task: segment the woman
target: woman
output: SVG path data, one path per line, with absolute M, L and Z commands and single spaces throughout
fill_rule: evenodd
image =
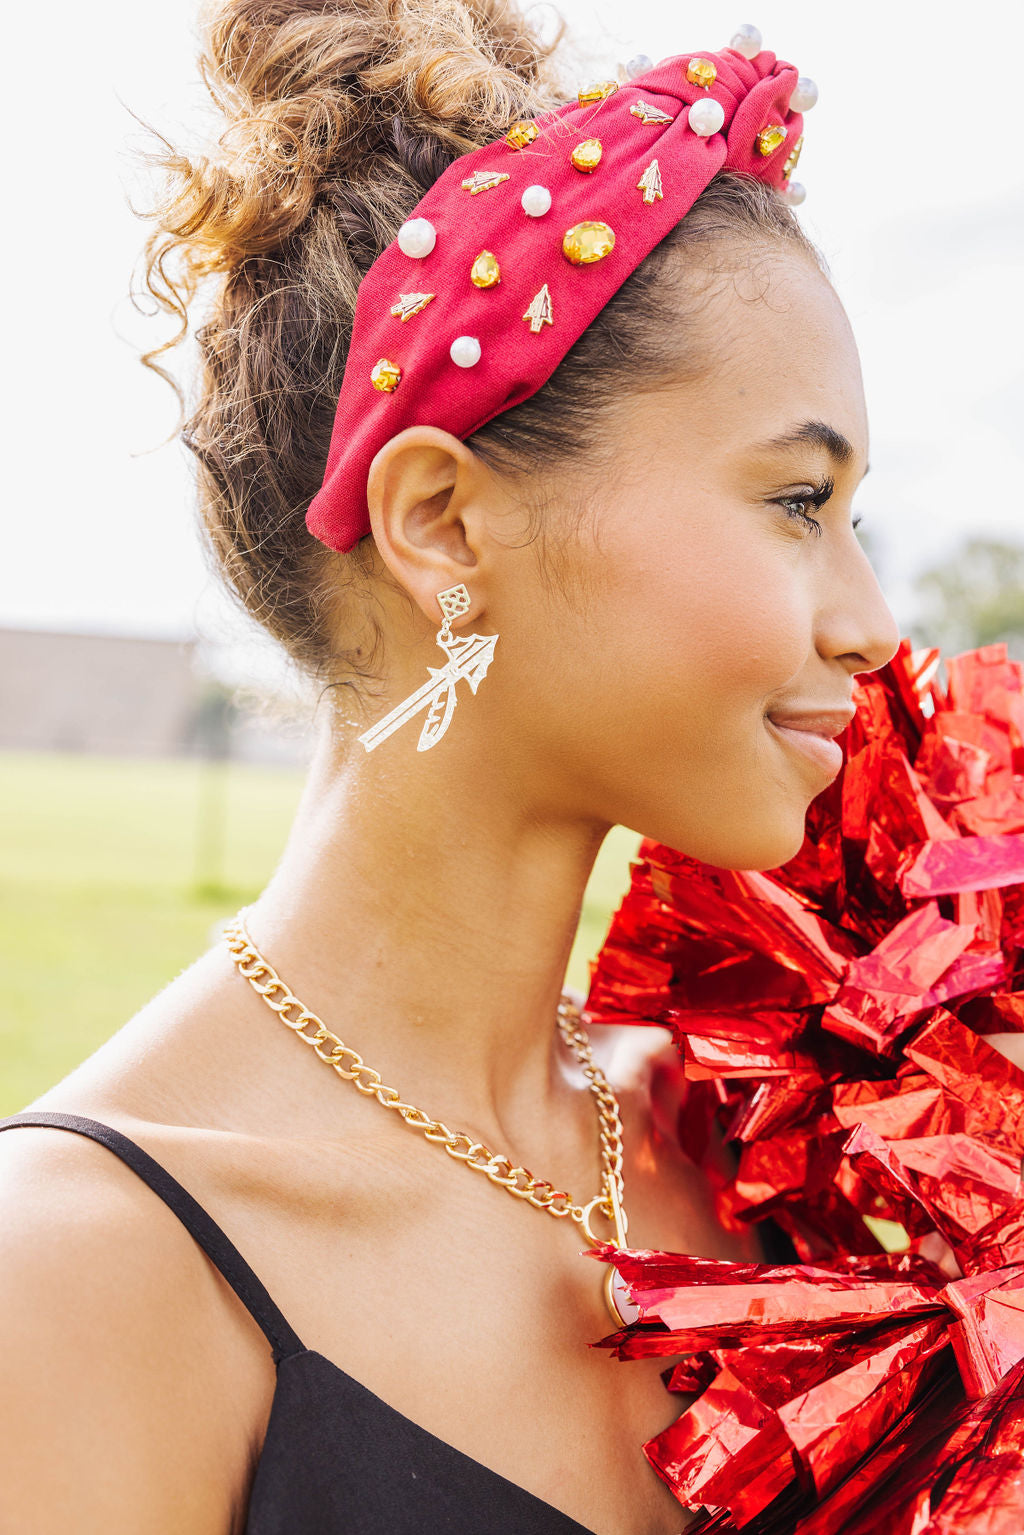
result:
M 150 285 L 181 315 L 212 274 L 199 332 L 205 372 L 185 438 L 198 458 L 206 534 L 226 580 L 250 610 L 322 684 L 318 749 L 286 852 L 265 891 L 230 933 L 2 1135 L 5 1523 L 39 1531 L 413 1530 L 677 1532 L 688 1518 L 645 1464 L 639 1446 L 679 1414 L 655 1360 L 621 1364 L 588 1347 L 612 1327 L 600 1267 L 579 1257 L 591 1238 L 629 1245 L 741 1258 L 759 1252 L 716 1219 L 710 1183 L 680 1151 L 662 1035 L 594 1038 L 597 1075 L 587 1075 L 585 1037 L 555 1019 L 587 875 L 608 828 L 620 822 L 723 868 L 775 868 L 800 847 L 808 805 L 836 774 L 854 677 L 888 662 L 899 636 L 853 529 L 850 504 L 868 462 L 867 426 L 856 351 L 842 307 L 788 208 L 801 114 L 815 93 L 745 28 L 724 53 L 647 62 L 566 102 L 523 18 L 505 5 L 227 3 L 212 18 L 202 67 L 228 122 L 214 160 L 166 156 L 172 182 L 149 249 Z M 267 1001 L 362 1087 L 362 1097 L 278 1026 Z M 402 1094 L 410 1128 L 351 1051 Z M 532 1202 L 457 1167 L 466 1154 Z

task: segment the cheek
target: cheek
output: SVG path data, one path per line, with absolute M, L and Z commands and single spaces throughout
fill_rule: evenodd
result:
M 699 699 L 721 717 L 723 712 L 757 710 L 792 679 L 806 663 L 812 628 L 796 545 L 763 526 L 752 511 L 749 520 L 741 516 L 708 525 L 691 521 L 686 536 L 663 542 L 656 556 L 621 563 L 612 601 L 616 626 L 628 628 L 643 653 L 644 674 L 659 692 L 659 682 L 696 705 Z
M 805 668 L 813 642 L 812 608 L 799 545 L 745 507 L 702 523 L 689 517 L 685 533 L 659 540 L 635 537 L 635 547 L 604 552 L 607 578 L 589 610 L 586 629 L 568 649 L 571 660 L 560 695 L 575 718 L 576 774 L 584 761 L 593 765 L 595 798 L 608 817 L 720 867 L 773 868 L 795 854 L 801 844 L 806 806 L 823 785 L 801 764 L 786 758 L 764 721 L 765 711 Z

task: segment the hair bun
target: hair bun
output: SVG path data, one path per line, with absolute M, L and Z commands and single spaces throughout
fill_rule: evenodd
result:
M 545 68 L 556 42 L 542 43 L 514 4 L 493 0 L 222 0 L 204 11 L 200 73 L 226 124 L 213 154 L 191 165 L 174 156 L 169 168 L 182 175 L 175 204 L 164 211 L 169 232 L 194 240 L 207 270 L 229 267 L 248 256 L 273 250 L 304 222 L 319 194 L 347 203 L 350 190 L 389 188 L 382 214 L 407 190 L 415 200 L 453 158 L 502 133 L 510 121 L 557 104 L 561 96 Z M 380 249 L 393 237 L 392 229 L 380 227 Z M 404 173 L 408 188 L 395 180 L 395 169 Z

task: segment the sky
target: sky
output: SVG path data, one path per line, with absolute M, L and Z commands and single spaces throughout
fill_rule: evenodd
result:
M 653 58 L 725 46 L 740 21 L 759 25 L 766 45 L 817 81 L 822 95 L 805 122 L 806 142 L 797 176 L 809 189 L 800 220 L 824 253 L 860 344 L 871 425 L 871 468 L 857 501 L 887 599 L 905 633 L 914 616 L 913 579 L 925 566 L 953 559 L 962 540 L 973 533 L 1024 540 L 1022 497 L 1024 134 L 1017 91 L 1005 90 L 998 51 L 1020 46 L 1019 8 L 1002 0 L 962 7 L 861 1 L 856 7 L 764 0 L 749 12 L 712 0 L 689 8 L 674 0 L 636 0 L 632 5 L 560 0 L 577 52 L 566 80 L 584 86 L 640 52 Z M 6 390 L 0 625 L 200 638 L 254 678 L 273 663 L 272 648 L 235 614 L 204 567 L 194 523 L 194 495 L 186 453 L 174 440 L 177 407 L 167 386 L 140 367 L 137 352 L 164 332 L 132 307 L 128 285 L 146 230 L 128 203 L 145 200 L 146 179 L 138 158 L 147 140 L 132 112 L 179 144 L 198 146 L 210 129 L 205 94 L 195 71 L 195 0 L 91 0 L 89 7 L 58 0 L 43 13 L 21 6 L 5 24 L 10 58 L 44 60 L 45 67 L 7 70 L 5 198 L 13 232 L 3 244 Z M 60 47 L 41 49 L 41 18 Z

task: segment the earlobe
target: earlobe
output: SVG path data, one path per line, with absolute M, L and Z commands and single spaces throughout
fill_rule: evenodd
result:
M 437 592 L 457 585 L 471 575 L 478 562 L 474 528 L 468 527 L 465 512 L 472 502 L 475 460 L 471 450 L 451 434 L 430 426 L 415 426 L 398 433 L 377 452 L 368 475 L 367 496 L 372 532 L 382 561 L 432 621 L 437 615 Z

